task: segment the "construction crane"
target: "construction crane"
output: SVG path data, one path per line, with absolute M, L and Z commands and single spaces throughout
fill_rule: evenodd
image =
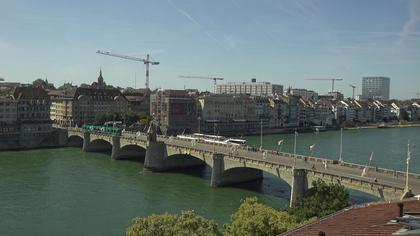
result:
M 356 98 L 355 97 L 355 90 L 356 86 L 351 84 L 348 86 L 352 87 L 352 99 Z
M 306 79 L 309 80 L 327 80 L 332 82 L 331 92 L 334 92 L 334 87 L 335 81 L 341 81 L 344 79 L 339 79 L 331 78 L 333 79 L 321 78 L 315 78 L 313 79 Z
M 117 54 L 114 53 L 97 50 L 97 52 L 96 53 L 104 55 L 116 57 L 125 59 L 130 60 L 143 62 L 146 66 L 146 80 L 145 85 L 146 89 L 149 89 L 149 65 L 159 65 L 160 63 L 161 62 L 152 61 L 150 60 L 150 56 L 151 55 L 147 54 L 146 59 L 139 58 L 135 57 Z
M 216 92 L 217 79 L 218 80 L 222 80 L 225 78 L 217 77 L 211 77 L 195 76 L 189 76 L 181 75 L 178 77 L 182 78 L 195 79 L 209 79 L 214 81 L 214 92 Z

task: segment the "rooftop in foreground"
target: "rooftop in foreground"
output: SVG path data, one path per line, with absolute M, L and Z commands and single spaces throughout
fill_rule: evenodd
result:
M 280 236 L 292 236 L 323 235 L 322 232 L 327 236 L 339 235 L 366 236 L 398 235 L 420 235 L 420 231 L 412 230 L 410 234 L 408 234 L 407 228 L 402 224 L 395 220 L 403 214 L 406 219 L 409 215 L 417 217 L 417 225 L 420 226 L 420 196 L 419 196 L 401 201 L 372 203 L 350 207 L 329 216 L 320 219 L 314 222 L 284 233 Z

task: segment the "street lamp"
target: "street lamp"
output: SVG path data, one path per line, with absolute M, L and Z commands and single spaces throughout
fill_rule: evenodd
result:
M 263 140 L 263 122 L 261 118 L 260 125 L 260 150 L 262 150 Z
M 196 118 L 198 119 L 198 133 L 201 133 L 201 117 Z
M 339 162 L 341 163 L 343 162 L 343 158 L 342 156 L 343 148 L 342 150 L 343 146 L 343 128 L 341 128 L 340 133 L 340 149 L 339 158 Z
M 295 127 L 294 140 L 294 166 L 296 166 L 296 150 L 297 138 L 297 133 L 298 135 L 297 130 Z
M 284 139 L 282 139 L 277 142 L 277 146 L 278 148 L 277 147 L 277 152 L 281 152 L 283 143 L 284 141 Z
M 410 140 L 408 140 L 407 148 L 407 152 L 406 167 L 407 167 L 406 170 L 406 179 L 405 192 L 408 192 L 409 190 L 409 163 L 411 158 L 410 145 Z

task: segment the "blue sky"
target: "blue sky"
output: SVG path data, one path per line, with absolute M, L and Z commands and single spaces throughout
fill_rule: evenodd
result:
M 294 87 L 313 89 L 321 93 L 326 92 L 330 87 L 329 81 L 309 81 L 305 78 L 343 78 L 336 87 L 348 96 L 352 95 L 349 84 L 355 84 L 357 93 L 361 93 L 361 77 L 366 76 L 391 76 L 391 96 L 398 98 L 412 98 L 420 88 L 420 0 L 212 0 L 162 0 L 80 1 L 42 0 L 36 1 L 0 0 L 0 76 L 9 81 L 30 82 L 38 77 L 46 78 L 57 85 L 66 82 L 89 83 L 96 79 L 100 67 L 107 83 L 120 86 L 134 86 L 134 78 L 137 74 L 137 88 L 145 84 L 144 66 L 136 62 L 95 54 L 97 49 L 133 56 L 143 57 L 148 51 L 161 65 L 151 67 L 151 88 L 198 88 L 202 90 L 212 90 L 212 81 L 177 78 L 180 75 L 192 75 L 225 77 L 225 81 L 247 81 L 254 77 L 261 81 L 268 81 Z

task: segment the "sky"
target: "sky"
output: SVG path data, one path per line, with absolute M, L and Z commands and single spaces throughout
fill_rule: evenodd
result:
M 313 81 L 308 78 L 339 78 L 344 80 L 336 83 L 336 89 L 351 97 L 350 83 L 356 85 L 356 95 L 361 93 L 362 76 L 386 76 L 391 78 L 391 97 L 401 99 L 413 98 L 420 89 L 420 0 L 192 0 L 122 0 L 118 1 L 58 0 L 0 0 L 0 76 L 7 81 L 29 83 L 37 78 L 46 78 L 57 86 L 67 82 L 75 84 L 90 83 L 97 79 L 100 68 L 107 84 L 124 87 L 145 87 L 145 66 L 137 62 L 96 54 L 100 50 L 142 58 L 148 53 L 161 64 L 151 66 L 150 75 L 151 88 L 195 88 L 212 91 L 214 81 L 179 78 L 180 75 L 223 77 L 225 82 L 249 81 L 253 78 L 295 88 L 308 88 L 324 94 L 331 88 L 330 81 Z

